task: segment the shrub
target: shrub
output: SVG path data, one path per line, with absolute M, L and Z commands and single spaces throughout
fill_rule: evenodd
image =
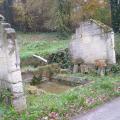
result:
M 115 32 L 120 32 L 120 5 L 119 0 L 110 0 L 111 4 L 112 14 L 112 25 Z
M 70 57 L 69 50 L 67 49 L 63 50 L 62 50 L 56 53 L 54 53 L 48 56 L 50 57 L 48 57 L 49 63 L 58 63 L 59 64 L 61 68 L 66 69 L 64 68 L 68 68 L 73 65 L 72 64 Z
M 0 102 L 4 104 L 6 105 L 4 106 L 9 106 L 13 104 L 11 103 L 12 99 L 12 95 L 10 90 L 8 89 L 1 89 L 0 92 Z
M 114 73 L 120 73 L 120 65 L 119 64 L 115 64 L 117 65 L 114 65 L 111 67 L 111 71 Z

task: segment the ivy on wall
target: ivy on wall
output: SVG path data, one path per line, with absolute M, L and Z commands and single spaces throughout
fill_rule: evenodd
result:
M 61 68 L 65 69 L 71 67 L 73 66 L 71 65 L 73 65 L 71 61 L 71 57 L 69 53 L 69 49 L 64 49 L 66 50 L 62 50 L 56 53 L 51 54 L 48 58 L 49 64 L 54 63 L 58 63 Z

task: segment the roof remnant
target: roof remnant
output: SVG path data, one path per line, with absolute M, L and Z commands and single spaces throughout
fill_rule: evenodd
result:
M 92 22 L 96 24 L 101 27 L 104 31 L 105 32 L 112 32 L 114 30 L 112 28 L 97 20 L 91 19 L 90 18 L 90 22 Z

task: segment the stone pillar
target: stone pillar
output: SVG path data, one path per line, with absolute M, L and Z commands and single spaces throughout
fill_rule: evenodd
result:
M 16 111 L 20 112 L 26 109 L 26 99 L 24 93 L 22 80 L 20 66 L 20 59 L 19 57 L 17 43 L 16 38 L 16 34 L 15 30 L 11 28 L 10 24 L 3 22 L 1 22 L 0 25 L 0 87 L 1 85 L 0 89 L 9 89 L 13 95 L 12 104 L 14 107 Z
M 0 68 L 2 66 L 1 72 L 0 73 L 2 73 L 1 79 L 2 79 L 1 85 L 3 89 L 4 87 L 4 89 L 7 88 L 7 84 L 6 80 L 8 79 L 7 76 L 7 61 L 6 52 L 5 43 L 3 35 L 5 27 L 6 28 L 11 27 L 10 24 L 2 22 L 1 21 L 0 28 L 0 32 L 1 32 L 0 36 L 1 40 L 0 38 L 1 44 L 1 51 L 0 55 L 2 56 L 1 60 L 2 64 L 1 63 Z
M 116 60 L 115 49 L 114 36 L 114 32 L 113 31 L 108 33 L 107 34 L 108 38 L 107 39 L 107 52 L 108 60 L 108 64 L 116 64 Z
M 4 44 L 3 35 L 3 31 L 1 25 L 4 21 L 4 17 L 0 15 L 0 89 L 1 93 L 4 87 L 5 89 L 5 83 L 4 79 L 7 75 L 6 74 L 7 71 L 6 66 L 7 65 L 6 60 L 6 55 L 3 53 L 5 53 Z
M 13 103 L 12 101 L 14 108 L 15 106 L 16 111 L 21 111 L 26 109 L 26 99 L 24 95 L 23 85 L 22 80 L 20 68 L 20 62 L 18 53 L 17 49 L 16 38 L 16 34 L 14 29 L 10 28 L 5 28 L 4 31 L 4 37 L 6 52 L 6 59 L 8 60 L 7 63 L 8 77 L 7 81 L 9 84 L 8 86 L 11 91 L 13 95 Z

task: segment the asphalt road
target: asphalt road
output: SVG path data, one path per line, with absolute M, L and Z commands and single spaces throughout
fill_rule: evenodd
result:
M 80 115 L 79 117 L 79 115 L 71 119 L 74 120 L 120 120 L 120 98 L 118 98 L 114 100 L 109 103 L 107 103 L 104 105 L 96 109 L 97 110 L 92 110 L 92 111 L 82 116 Z

